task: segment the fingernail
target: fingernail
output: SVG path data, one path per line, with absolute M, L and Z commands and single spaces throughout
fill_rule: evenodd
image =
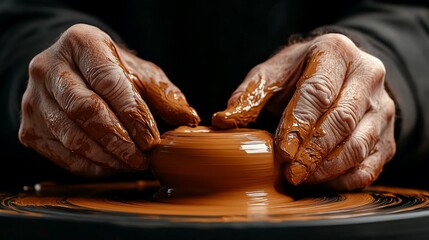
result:
M 297 152 L 299 148 L 300 142 L 300 141 L 296 133 L 289 133 L 285 139 L 281 141 L 280 147 L 283 152 L 287 154 L 287 156 L 286 157 L 290 159 L 294 159 Z
M 289 182 L 294 185 L 297 185 L 304 181 L 308 176 L 308 174 L 307 167 L 297 162 L 294 162 L 289 165 L 286 166 L 284 170 L 284 173 Z

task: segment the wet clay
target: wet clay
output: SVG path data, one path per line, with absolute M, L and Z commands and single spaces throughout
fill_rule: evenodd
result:
M 338 193 L 319 192 L 309 191 L 293 195 L 294 201 L 284 201 L 280 198 L 268 200 L 264 192 L 243 192 L 241 206 L 235 203 L 217 202 L 215 198 L 210 197 L 211 201 L 195 201 L 181 202 L 158 202 L 153 199 L 153 194 L 159 186 L 156 182 L 147 181 L 95 184 L 61 185 L 40 183 L 36 191 L 32 188 L 20 193 L 0 193 L 0 216 L 30 216 L 38 218 L 61 217 L 69 217 L 86 221 L 90 219 L 95 220 L 128 223 L 141 223 L 159 220 L 172 222 L 285 222 L 358 218 L 359 217 L 384 216 L 393 217 L 398 214 L 429 211 L 429 192 L 413 189 L 408 189 L 378 186 L 372 186 L 360 192 Z
M 231 99 L 229 100 L 227 110 L 217 112 L 212 115 L 212 125 L 222 129 L 245 127 L 251 122 L 255 122 L 261 110 L 272 96 L 283 89 L 280 82 L 276 81 L 268 81 L 265 76 L 258 74 L 257 80 L 249 82 L 246 88 L 241 91 L 236 91 Z
M 276 174 L 275 173 L 273 158 L 273 136 L 268 132 L 262 130 L 243 128 L 224 130 L 216 130 L 209 127 L 199 126 L 194 128 L 183 126 L 163 134 L 160 144 L 153 150 L 149 156 L 152 170 L 160 182 L 162 187 L 154 198 L 159 201 L 168 201 L 192 203 L 205 202 L 227 202 L 228 204 L 247 205 L 245 199 L 255 201 L 255 197 L 275 201 L 287 202 L 293 200 L 288 196 L 278 193 L 274 188 Z
M 310 190 L 288 192 L 289 195 L 277 192 L 274 186 L 276 169 L 273 165 L 272 137 L 268 132 L 252 129 L 215 130 L 207 127 L 180 127 L 162 135 L 161 144 L 150 153 L 151 168 L 160 180 L 146 181 L 90 184 L 60 185 L 53 183 L 42 183 L 26 188 L 24 192 L 16 193 L 0 193 L 0 215 L 14 216 L 19 215 L 44 218 L 49 217 L 68 216 L 74 219 L 99 219 L 103 221 L 121 222 L 158 220 L 176 222 L 275 222 L 325 220 L 399 214 L 407 212 L 429 210 L 429 191 L 378 186 L 373 186 L 359 192 L 336 193 Z

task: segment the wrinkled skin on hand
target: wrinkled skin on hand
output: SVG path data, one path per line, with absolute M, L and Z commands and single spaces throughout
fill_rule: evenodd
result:
M 128 171 L 145 170 L 148 166 L 146 152 L 161 140 L 153 114 L 158 114 L 167 122 L 176 125 L 197 125 L 200 120 L 195 110 L 189 106 L 180 90 L 171 83 L 163 71 L 153 63 L 140 59 L 126 49 L 115 44 L 109 36 L 98 28 L 83 24 L 78 24 L 71 27 L 50 47 L 33 58 L 29 66 L 29 81 L 22 99 L 22 118 L 19 133 L 19 139 L 23 144 L 32 148 L 61 166 L 76 174 L 94 177 L 108 175 L 118 171 Z
M 212 124 L 221 128 L 227 128 L 245 126 L 250 122 L 255 121 L 262 108 L 266 107 L 282 116 L 275 134 L 275 161 L 281 176 L 286 178 L 288 182 L 294 185 L 303 184 L 322 184 L 333 189 L 342 190 L 351 190 L 365 188 L 377 179 L 384 166 L 393 156 L 396 150 L 394 134 L 395 104 L 385 88 L 385 68 L 380 60 L 359 49 L 350 39 L 340 34 L 326 34 L 307 41 L 291 44 L 284 48 L 271 58 L 253 68 L 248 74 L 243 82 L 231 96 L 226 110 L 213 114 Z

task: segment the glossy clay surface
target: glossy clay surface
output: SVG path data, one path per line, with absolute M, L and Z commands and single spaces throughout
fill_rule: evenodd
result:
M 326 220 L 355 220 L 360 223 L 359 217 L 367 217 L 364 221 L 373 221 L 372 217 L 400 218 L 403 213 L 426 214 L 429 208 L 429 193 L 425 191 L 378 186 L 374 186 L 359 192 L 342 193 L 306 191 L 286 192 L 290 195 L 279 194 L 273 187 L 275 177 L 272 156 L 272 142 L 271 135 L 264 131 L 249 129 L 237 129 L 225 131 L 216 131 L 203 127 L 192 128 L 182 127 L 163 135 L 161 145 L 153 151 L 151 157 L 153 170 L 160 177 L 161 185 L 156 181 L 143 181 L 126 183 L 82 184 L 61 186 L 54 183 L 45 183 L 30 187 L 28 191 L 19 193 L 0 193 L 0 216 L 47 218 L 66 218 L 116 223 L 147 226 L 155 221 L 168 222 L 292 222 L 305 222 L 318 221 L 321 225 Z
M 182 201 L 166 203 L 153 200 L 153 194 L 158 188 L 156 183 L 144 182 L 132 183 L 92 184 L 87 185 L 51 186 L 42 185 L 39 192 L 30 191 L 18 193 L 0 193 L 0 216 L 21 217 L 33 217 L 43 219 L 69 218 L 74 220 L 89 221 L 99 221 L 111 223 L 150 226 L 148 224 L 158 221 L 164 223 L 172 222 L 174 227 L 177 222 L 292 222 L 296 223 L 317 220 L 321 225 L 326 220 L 351 220 L 356 219 L 356 223 L 364 221 L 358 217 L 366 217 L 365 221 L 371 222 L 380 218 L 369 218 L 384 216 L 388 219 L 398 219 L 405 213 L 416 214 L 411 216 L 429 215 L 429 193 L 425 191 L 378 186 L 374 186 L 360 192 L 346 193 L 303 192 L 293 195 L 293 202 L 281 197 L 268 199 L 263 192 L 243 192 L 240 202 L 220 202 L 215 200 L 222 197 L 212 196 L 189 198 Z M 255 224 L 247 226 L 253 228 Z
M 275 172 L 273 164 L 273 153 L 272 149 L 273 139 L 271 134 L 263 130 L 242 128 L 241 129 L 219 130 L 201 126 L 196 128 L 186 127 L 181 127 L 163 134 L 161 142 L 150 155 L 151 167 L 154 173 L 160 181 L 162 188 L 158 193 L 156 199 L 162 201 L 169 200 L 182 201 L 187 197 L 193 197 L 189 201 L 195 202 L 212 199 L 217 201 L 238 202 L 247 193 L 255 195 L 263 195 L 269 198 L 275 197 L 287 201 L 292 199 L 284 195 L 280 195 L 274 190 Z

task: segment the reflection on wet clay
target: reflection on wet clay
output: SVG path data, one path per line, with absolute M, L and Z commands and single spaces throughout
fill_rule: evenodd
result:
M 166 203 L 154 200 L 153 196 L 159 188 L 156 182 L 139 181 L 122 183 L 100 184 L 57 186 L 51 185 L 44 191 L 42 185 L 39 191 L 32 189 L 18 193 L 6 193 L 0 194 L 0 214 L 14 214 L 41 217 L 72 215 L 83 218 L 91 216 L 102 219 L 107 217 L 119 220 L 126 218 L 153 219 L 162 219 L 171 221 L 194 222 L 232 222 L 267 221 L 271 222 L 334 219 L 339 219 L 366 216 L 402 213 L 427 209 L 429 204 L 429 192 L 417 190 L 378 186 L 374 186 L 360 192 L 346 193 L 321 193 L 301 192 L 292 196 L 293 202 L 288 197 L 282 198 L 278 195 L 270 200 L 267 193 L 261 191 L 241 193 L 242 201 L 214 201 L 210 194 L 191 197 L 187 200 Z M 214 198 L 228 199 L 230 194 L 240 194 L 236 192 L 224 192 Z

